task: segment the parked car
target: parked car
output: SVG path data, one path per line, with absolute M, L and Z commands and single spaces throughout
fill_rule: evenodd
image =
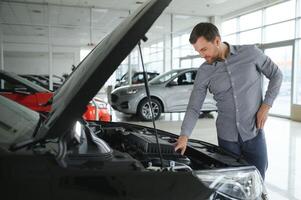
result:
M 51 100 L 53 96 L 53 92 L 52 92 L 21 77 L 14 73 L 4 71 L 0 69 L 0 81 L 2 82 L 0 91 L 0 95 L 4 96 L 21 104 L 33 110 L 46 114 L 51 111 Z M 85 120 L 92 120 L 111 121 L 111 115 L 108 109 L 107 103 L 102 100 L 98 98 L 94 97 L 88 104 L 85 112 L 83 116 Z
M 50 86 L 49 76 L 47 75 L 42 75 L 24 74 L 20 75 L 20 76 L 36 84 L 48 90 L 49 90 Z M 58 76 L 54 75 L 53 78 L 53 90 L 51 91 L 56 91 L 63 83 L 63 78 L 62 78 Z
M 159 118 L 162 112 L 166 113 L 179 112 L 185 112 L 187 107 L 191 91 L 192 91 L 193 87 L 194 80 L 197 72 L 197 68 L 190 68 L 186 69 L 176 69 L 162 74 L 156 77 L 149 82 L 150 90 L 152 98 L 152 105 L 154 113 L 155 119 Z M 141 120 L 151 120 L 151 115 L 145 89 L 143 84 L 139 84 L 137 85 L 127 86 L 116 89 L 112 91 L 111 96 L 111 104 L 114 109 L 124 113 L 131 114 L 137 114 Z M 217 110 L 216 103 L 214 99 L 212 94 L 208 93 L 201 110 L 203 112 L 209 112 Z
M 135 84 L 144 83 L 144 79 L 143 72 L 133 72 L 131 80 L 132 82 L 130 83 Z M 128 77 L 128 73 L 125 73 L 121 78 L 116 80 L 118 82 L 115 85 L 115 89 L 121 86 L 129 85 Z M 156 72 L 147 72 L 147 76 L 149 81 L 153 79 L 154 78 L 160 74 Z
M 45 200 L 60 199 L 80 200 L 85 199 L 113 199 L 117 200 L 132 199 L 188 199 L 259 199 L 261 194 L 263 185 L 258 171 L 253 167 L 248 166 L 244 160 L 214 145 L 197 140 L 190 140 L 185 155 L 174 151 L 174 146 L 177 136 L 171 133 L 132 124 L 83 120 L 81 116 L 85 113 L 86 106 L 139 41 L 170 2 L 170 0 L 151 0 L 145 2 L 138 10 L 134 12 L 97 46 L 83 61 L 53 97 L 52 109 L 49 115 L 44 118 L 36 112 L 6 98 L 0 96 L 0 178 L 1 198 L 6 199 L 41 199 Z M 154 133 L 158 134 L 157 140 Z

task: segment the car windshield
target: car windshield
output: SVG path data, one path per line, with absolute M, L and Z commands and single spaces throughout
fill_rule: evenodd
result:
M 0 138 L 0 142 L 1 146 L 9 146 L 14 143 L 29 139 L 32 137 L 36 126 L 37 126 L 39 119 L 39 115 L 38 113 L 27 108 L 4 97 L 0 96 L 0 133 L 1 131 Z
M 170 80 L 176 76 L 177 76 L 179 72 L 182 72 L 179 70 L 172 70 L 174 71 L 170 71 L 162 74 L 156 77 L 149 82 L 152 84 L 161 84 L 166 82 Z

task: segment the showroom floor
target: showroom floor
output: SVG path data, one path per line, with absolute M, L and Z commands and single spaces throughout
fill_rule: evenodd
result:
M 266 138 L 268 147 L 269 167 L 266 176 L 266 183 L 268 190 L 270 199 L 285 200 L 301 200 L 301 155 L 301 123 L 296 122 L 285 119 L 274 117 L 269 117 L 265 127 Z M 212 143 L 217 144 L 215 124 L 216 114 L 211 115 L 211 116 L 199 119 L 193 132 L 192 137 Z M 160 119 L 156 123 L 157 128 L 177 134 L 179 134 L 181 125 L 184 115 L 184 113 L 175 113 L 171 114 L 163 114 Z M 152 126 L 152 123 L 148 122 L 141 122 L 134 117 L 129 116 L 113 111 L 113 121 L 120 121 L 138 124 L 148 126 Z M 299 152 L 299 156 L 297 156 L 297 152 Z

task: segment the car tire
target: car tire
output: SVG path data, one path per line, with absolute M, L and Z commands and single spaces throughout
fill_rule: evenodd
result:
M 150 114 L 148 99 L 146 98 L 139 103 L 137 111 L 137 114 L 140 119 L 144 121 L 151 121 L 151 112 Z M 152 108 L 153 106 L 154 117 L 156 121 L 160 116 L 162 112 L 162 106 L 160 102 L 156 99 L 152 98 L 151 100 Z

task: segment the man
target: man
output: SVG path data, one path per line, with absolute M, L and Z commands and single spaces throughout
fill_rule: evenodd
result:
M 217 27 L 210 23 L 199 23 L 192 30 L 189 41 L 202 58 L 206 60 L 199 68 L 181 129 L 181 133 L 176 143 L 175 150 L 181 150 L 181 154 L 185 153 L 188 139 L 192 132 L 197 120 L 208 89 L 212 93 L 217 103 L 218 115 L 216 122 L 219 146 L 233 153 L 243 157 L 251 164 L 256 166 L 264 179 L 266 170 L 268 165 L 266 144 L 263 129 L 268 116 L 268 112 L 279 91 L 282 80 L 282 73 L 276 65 L 254 45 L 231 45 L 225 42 L 221 42 L 221 38 Z M 263 100 L 262 93 L 262 74 L 266 76 L 270 81 Z

